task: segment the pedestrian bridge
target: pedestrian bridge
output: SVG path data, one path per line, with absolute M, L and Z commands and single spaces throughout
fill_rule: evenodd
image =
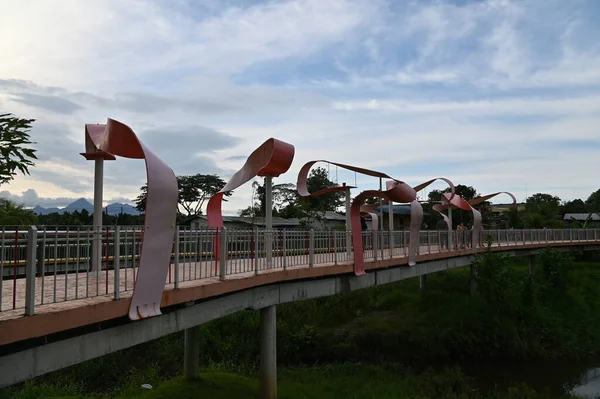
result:
M 600 229 L 484 230 L 476 240 L 472 240 L 471 231 L 420 231 L 416 265 L 408 266 L 409 231 L 362 231 L 366 275 L 354 276 L 354 263 L 350 231 L 242 230 L 205 230 L 177 229 L 161 304 L 162 315 L 135 321 L 126 318 L 137 277 L 142 231 L 138 228 L 113 226 L 100 231 L 82 227 L 4 231 L 2 235 L 2 274 L 0 324 L 0 385 L 4 386 L 194 326 L 245 308 L 258 309 L 280 303 L 330 295 L 469 265 L 474 254 L 490 249 L 520 256 L 529 256 L 547 245 L 569 251 L 600 250 Z M 92 270 L 91 254 L 95 239 L 102 242 L 102 261 L 99 270 Z M 218 234 L 222 243 L 219 249 L 215 247 Z

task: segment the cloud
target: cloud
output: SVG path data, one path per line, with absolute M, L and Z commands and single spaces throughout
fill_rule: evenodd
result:
M 70 114 L 82 108 L 80 105 L 66 99 L 56 96 L 46 96 L 29 93 L 23 93 L 21 94 L 13 95 L 12 100 L 34 107 L 38 107 L 43 109 L 62 114 Z
M 34 187 L 44 197 L 91 197 L 94 165 L 78 155 L 83 149 L 83 125 L 113 118 L 130 125 L 148 147 L 169 164 L 177 174 L 216 173 L 226 179 L 239 168 L 249 154 L 270 136 L 286 141 L 297 147 L 292 169 L 276 181 L 294 182 L 299 168 L 306 160 L 327 159 L 378 169 L 415 184 L 443 174 L 459 183 L 473 185 L 480 191 L 512 190 L 521 198 L 526 192 L 553 190 L 564 199 L 584 197 L 597 188 L 593 155 L 600 147 L 598 131 L 600 124 L 600 28 L 595 1 L 578 0 L 572 4 L 558 0 L 414 1 L 317 0 L 198 2 L 179 0 L 166 4 L 153 0 L 108 0 L 101 2 L 61 1 L 60 5 L 35 0 L 7 5 L 0 16 L 0 36 L 12 39 L 0 43 L 0 105 L 21 117 L 36 118 L 31 134 L 37 145 L 40 160 L 31 177 L 19 177 L 5 188 L 15 194 Z M 105 195 L 133 199 L 144 181 L 145 171 L 141 161 L 120 159 L 105 164 Z M 252 188 L 244 186 L 223 206 L 228 213 L 249 205 Z M 378 187 L 377 180 L 358 178 L 359 190 Z M 335 170 L 337 181 L 354 182 L 355 175 Z
M 35 189 L 28 189 L 19 194 L 15 194 L 5 190 L 0 192 L 0 198 L 8 199 L 17 203 L 18 204 L 22 204 L 27 207 L 32 207 L 39 206 L 47 208 L 54 207 L 64 207 L 82 197 L 40 197 Z M 131 199 L 116 197 L 108 199 L 105 199 L 105 203 L 132 203 Z M 84 198 L 88 201 L 93 203 L 93 198 Z

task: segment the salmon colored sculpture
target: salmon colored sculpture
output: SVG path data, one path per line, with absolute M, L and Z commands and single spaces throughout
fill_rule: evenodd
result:
M 234 190 L 257 176 L 268 176 L 277 177 L 289 170 L 294 157 L 295 149 L 293 145 L 274 138 L 271 138 L 266 141 L 251 154 L 242 168 L 232 176 L 228 183 L 217 193 L 211 197 L 207 205 L 207 218 L 208 226 L 212 228 L 223 228 L 222 207 L 222 201 L 225 193 Z M 221 241 L 219 234 L 214 241 L 214 255 L 218 260 L 220 253 L 219 249 Z
M 354 199 L 351 205 L 351 225 L 354 256 L 354 271 L 356 275 L 364 275 L 364 251 L 360 219 L 361 205 L 363 212 L 369 213 L 373 217 L 373 208 L 365 207 L 363 203 L 367 198 L 377 197 L 387 199 L 392 201 L 410 203 L 411 207 L 411 223 L 409 247 L 409 264 L 414 266 L 418 244 L 419 231 L 423 214 L 422 208 L 416 197 L 416 191 L 404 183 L 394 178 L 395 186 L 385 191 L 377 190 L 369 190 L 361 193 Z M 349 165 L 322 160 L 316 160 L 307 163 L 302 167 L 298 175 L 297 186 L 298 194 L 303 197 L 312 196 L 317 196 L 332 192 L 341 191 L 356 187 L 342 186 L 329 187 L 310 193 L 307 187 L 308 173 L 313 165 L 318 162 L 327 162 L 347 170 L 374 177 L 393 179 L 385 173 Z M 378 221 L 375 217 L 374 224 Z
M 108 119 L 106 125 L 94 124 L 85 124 L 85 137 L 86 153 L 82 154 L 89 159 L 94 159 L 101 151 L 105 159 L 114 159 L 114 155 L 127 158 L 144 159 L 146 164 L 147 182 L 147 197 L 144 226 L 144 232 L 141 247 L 140 264 L 129 311 L 129 319 L 134 320 L 160 315 L 160 306 L 165 283 L 169 267 L 175 229 L 178 198 L 178 187 L 176 178 L 170 167 L 160 159 L 141 142 L 130 127 L 113 119 Z

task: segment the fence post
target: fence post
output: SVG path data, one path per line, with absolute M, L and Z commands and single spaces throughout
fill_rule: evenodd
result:
M 228 255 L 227 246 L 227 230 L 224 226 L 221 229 L 221 236 L 220 259 L 220 280 L 223 281 L 226 279 L 227 259 L 227 253 Z
M 27 244 L 26 274 L 26 287 L 25 310 L 25 314 L 28 316 L 34 315 L 35 311 L 35 290 L 36 268 L 37 242 L 37 228 L 34 226 L 30 226 L 28 231 Z
M 45 251 L 46 241 L 45 234 L 44 234 L 41 245 L 38 245 L 37 252 L 37 275 L 43 277 L 44 273 Z M 79 271 L 78 269 L 77 272 Z
M 258 275 L 259 267 L 259 248 L 260 250 L 259 243 L 259 238 L 258 229 L 254 229 L 254 259 L 255 271 L 255 275 Z
M 287 236 L 286 231 L 287 230 L 283 229 L 282 234 L 282 241 L 283 261 L 283 267 L 285 271 L 287 267 L 287 253 L 286 255 L 287 249 L 287 242 L 286 244 Z
M 180 250 L 179 245 L 179 226 L 175 226 L 174 243 L 174 269 L 175 267 L 174 274 L 174 288 L 177 289 L 179 288 L 179 255 L 180 257 L 179 250 Z M 200 250 L 196 252 L 201 252 L 202 248 L 199 248 L 201 249 Z
M 120 292 L 119 294 L 120 288 L 120 227 L 115 225 L 114 238 L 113 236 L 114 244 L 113 270 L 114 284 L 114 299 L 116 300 L 120 299 Z
M 313 267 L 314 265 L 315 246 L 314 245 L 314 231 L 312 228 L 309 232 L 309 267 Z

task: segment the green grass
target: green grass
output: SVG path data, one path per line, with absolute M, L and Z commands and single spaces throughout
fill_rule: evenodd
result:
M 278 398 L 283 399 L 310 399 L 317 398 L 340 399 L 427 399 L 464 399 L 468 398 L 495 399 L 539 399 L 549 397 L 535 392 L 525 387 L 512 387 L 504 391 L 496 391 L 485 394 L 478 393 L 458 369 L 453 368 L 440 372 L 426 372 L 419 375 L 414 374 L 402 366 L 376 366 L 360 364 L 339 364 L 318 367 L 285 369 L 280 372 L 278 384 Z M 173 398 L 250 399 L 258 398 L 259 388 L 257 379 L 217 370 L 203 370 L 198 380 L 186 381 L 179 377 L 158 383 L 150 389 L 144 389 L 139 385 L 133 385 L 118 394 L 100 396 L 105 399 L 169 399 Z M 17 394 L 14 399 L 45 398 L 91 398 L 96 396 L 83 396 L 68 388 L 58 389 L 39 386 L 37 390 L 31 390 L 26 394 Z

